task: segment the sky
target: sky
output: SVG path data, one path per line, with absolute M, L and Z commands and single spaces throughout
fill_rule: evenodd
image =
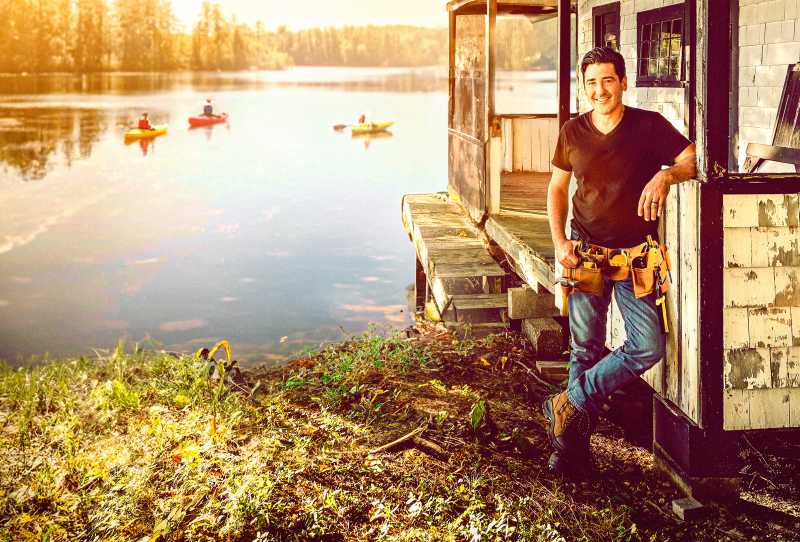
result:
M 215 0 L 221 5 L 226 16 L 236 15 L 239 21 L 252 24 L 260 19 L 268 29 L 273 29 L 280 25 L 285 25 L 291 29 L 299 29 L 311 27 L 379 24 L 405 24 L 425 26 L 447 26 L 446 0 L 241 0 Z M 197 19 L 204 0 L 172 0 L 173 10 L 178 19 L 189 29 Z

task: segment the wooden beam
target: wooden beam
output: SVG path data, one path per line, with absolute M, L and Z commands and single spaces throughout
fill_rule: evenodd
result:
M 558 110 L 559 130 L 570 119 L 570 97 L 571 61 L 570 27 L 571 25 L 571 0 L 559 0 L 558 5 L 558 56 L 557 69 L 558 91 Z
M 495 105 L 494 101 L 495 95 L 495 54 L 496 46 L 495 42 L 497 9 L 497 0 L 487 0 L 487 8 L 485 45 L 486 79 L 485 83 L 486 87 L 485 96 L 486 96 L 485 111 L 485 137 L 488 139 L 490 132 L 490 124 L 492 121 L 495 109 Z
M 715 184 L 704 184 L 700 191 L 700 226 L 699 283 L 700 301 L 698 330 L 703 330 L 699 345 L 700 359 L 698 380 L 700 403 L 698 407 L 698 425 L 706 431 L 721 431 L 723 426 L 723 328 L 723 248 L 722 193 Z M 697 35 L 699 57 L 697 102 L 698 164 L 698 178 L 702 180 L 724 177 L 727 172 L 728 146 L 728 115 L 730 71 L 730 9 L 727 2 L 700 0 L 697 4 L 697 24 L 705 30 Z
M 449 23 L 449 52 L 448 50 L 449 58 L 448 93 L 448 116 L 447 125 L 449 130 L 453 128 L 452 122 L 454 117 L 455 97 L 454 89 L 455 79 L 455 51 L 456 29 L 456 14 L 451 10 L 448 15 Z
M 755 143 L 748 143 L 746 150 L 747 158 L 751 157 L 762 160 L 767 160 L 796 165 L 800 165 L 800 149 L 771 145 Z M 752 171 L 747 172 L 752 174 Z M 745 165 L 746 171 L 748 169 Z
M 697 33 L 697 52 L 698 60 L 696 70 L 697 89 L 696 99 L 697 145 L 698 152 L 697 177 L 700 182 L 723 176 L 728 171 L 729 119 L 729 97 L 731 76 L 730 69 L 731 49 L 730 8 L 728 2 L 719 2 L 707 0 L 696 1 L 697 27 L 705 30 Z

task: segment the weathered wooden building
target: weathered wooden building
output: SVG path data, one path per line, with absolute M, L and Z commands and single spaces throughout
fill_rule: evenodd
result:
M 660 464 L 692 495 L 734 490 L 736 439 L 740 430 L 800 429 L 800 174 L 800 11 L 797 0 L 576 0 L 452 0 L 448 4 L 450 27 L 449 175 L 446 193 L 405 196 L 402 219 L 418 252 L 418 304 L 430 297 L 436 310 L 455 327 L 491 330 L 507 328 L 509 318 L 534 319 L 533 340 L 541 340 L 542 319 L 552 316 L 561 299 L 553 282 L 558 274 L 546 216 L 546 188 L 551 169 L 549 162 L 560 126 L 572 116 L 587 109 L 584 98 L 569 92 L 575 82 L 576 60 L 596 44 L 616 47 L 625 58 L 628 81 L 625 104 L 659 111 L 698 146 L 698 178 L 673 188 L 660 226 L 662 239 L 669 245 L 673 269 L 668 301 L 670 320 L 667 357 L 643 377 L 654 390 L 654 452 Z M 548 34 L 535 25 L 554 26 L 556 77 L 550 90 L 552 109 L 507 112 L 498 106 L 501 94 L 509 91 L 497 51 L 509 46 L 498 39 L 499 27 L 515 17 L 529 21 L 533 38 Z M 612 348 L 624 342 L 624 328 L 613 306 L 606 341 Z M 523 282 L 526 289 L 508 288 Z

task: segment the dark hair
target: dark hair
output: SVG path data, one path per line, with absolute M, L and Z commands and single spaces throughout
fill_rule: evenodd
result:
M 615 50 L 609 47 L 595 47 L 587 52 L 583 57 L 581 64 L 581 75 L 585 77 L 585 72 L 588 66 L 592 64 L 609 63 L 613 64 L 615 71 L 621 81 L 626 75 L 625 61 L 621 54 Z

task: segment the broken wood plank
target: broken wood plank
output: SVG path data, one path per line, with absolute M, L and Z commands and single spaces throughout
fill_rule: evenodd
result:
M 557 360 L 553 361 L 537 360 L 535 363 L 537 371 L 541 374 L 542 377 L 548 380 L 562 381 L 567 378 L 569 372 L 568 367 L 569 362 L 565 360 L 561 361 Z

